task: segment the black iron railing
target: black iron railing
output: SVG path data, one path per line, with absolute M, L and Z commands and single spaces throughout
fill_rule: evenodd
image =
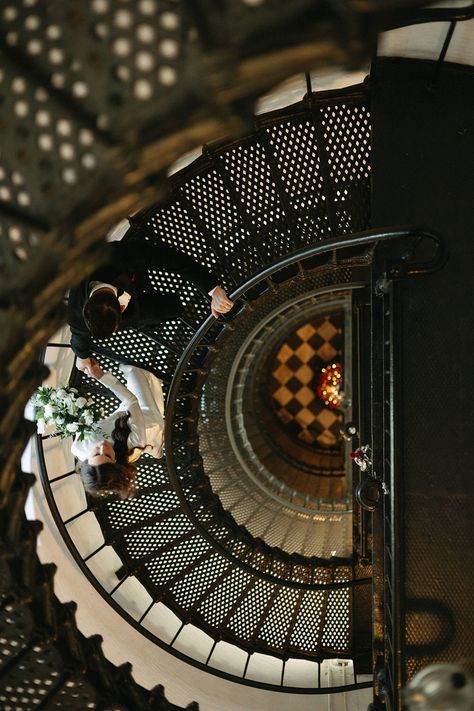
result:
M 377 708 L 380 703 L 389 710 L 399 708 L 402 650 L 400 575 L 403 558 L 400 530 L 403 506 L 400 494 L 402 487 L 402 473 L 398 464 L 402 456 L 401 414 L 400 302 L 399 291 L 403 278 L 432 272 L 444 266 L 448 254 L 438 239 L 439 249 L 433 259 L 426 261 L 426 270 L 421 264 L 410 270 L 407 262 L 414 256 L 411 249 L 396 256 L 387 249 L 380 249 L 374 256 L 370 294 L 370 307 L 366 307 L 366 318 L 370 325 L 369 359 L 366 363 L 370 373 L 370 389 L 367 393 L 365 404 L 366 412 L 362 422 L 359 444 L 364 442 L 370 445 L 370 464 L 367 472 L 361 474 L 361 482 L 371 487 L 369 495 L 371 499 L 362 510 L 362 544 L 366 553 L 369 534 L 372 542 L 373 582 L 373 651 L 375 702 Z M 420 247 L 420 240 L 415 240 L 414 248 Z
M 456 23 L 468 20 L 474 18 L 474 3 L 469 5 L 455 7 L 435 8 L 423 8 L 413 11 L 408 11 L 388 13 L 383 22 L 383 27 L 384 31 L 397 28 L 421 24 L 444 22 Z

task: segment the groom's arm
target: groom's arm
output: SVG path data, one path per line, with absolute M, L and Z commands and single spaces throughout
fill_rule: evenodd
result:
M 175 249 L 164 244 L 159 244 L 158 249 L 162 260 L 161 266 L 167 270 L 176 272 L 195 284 L 200 289 L 202 293 L 211 297 L 211 313 L 216 318 L 221 314 L 228 313 L 234 304 L 227 296 L 226 292 L 220 285 L 219 279 L 213 271 L 205 268 L 190 257 Z
M 162 242 L 155 244 L 145 240 L 138 242 L 132 240 L 115 242 L 110 244 L 113 256 L 114 265 L 128 265 L 129 269 L 137 268 L 162 269 L 179 274 L 190 281 L 206 295 L 215 287 L 219 285 L 219 279 L 215 273 L 197 262 L 191 257 L 176 249 Z
M 70 341 L 73 352 L 79 358 L 89 358 L 91 354 L 91 335 L 87 328 L 82 314 L 83 302 L 84 301 L 83 294 L 84 289 L 82 283 L 75 287 L 71 288 L 69 293 L 67 313 L 67 320 L 70 327 L 71 335 Z
M 76 368 L 81 371 L 85 372 L 89 375 L 96 377 L 96 368 L 100 367 L 98 362 L 91 354 L 92 341 L 90 333 L 88 332 L 79 331 L 71 327 L 71 347 L 76 357 Z
M 71 327 L 71 347 L 74 353 L 78 358 L 83 359 L 87 359 L 91 357 L 91 337 L 89 333 L 82 332 L 76 330 Z

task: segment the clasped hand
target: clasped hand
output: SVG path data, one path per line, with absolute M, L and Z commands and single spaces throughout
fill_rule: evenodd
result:
M 93 377 L 100 380 L 103 376 L 104 372 L 101 367 L 97 360 L 92 357 L 86 358 L 79 358 L 79 356 L 76 360 L 76 365 L 77 369 L 81 371 L 86 373 L 86 375 Z

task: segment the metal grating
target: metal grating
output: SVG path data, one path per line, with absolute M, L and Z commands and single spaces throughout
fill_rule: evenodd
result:
M 131 558 L 139 559 L 154 553 L 183 536 L 188 535 L 193 529 L 192 525 L 184 514 L 178 514 L 169 519 L 161 521 L 159 525 L 144 526 L 137 531 L 130 535 L 125 535 L 124 541 L 127 551 Z
M 115 139 L 122 140 L 123 131 L 129 129 L 131 113 L 141 125 L 167 114 L 182 94 L 182 86 L 199 80 L 198 66 L 188 61 L 197 43 L 184 8 L 169 0 L 160 0 L 159 6 L 152 0 L 146 0 L 123 7 L 115 3 L 97 0 L 85 5 L 78 2 L 64 4 L 61 0 L 49 1 L 41 0 L 32 11 L 29 3 L 21 5 L 4 3 L 2 36 L 8 52 L 18 52 L 35 67 L 35 72 L 60 95 L 65 91 L 70 92 L 69 99 L 84 122 L 96 116 L 96 127 Z
M 198 536 L 194 536 L 192 539 L 179 543 L 171 550 L 159 554 L 149 563 L 147 563 L 145 567 L 151 580 L 155 586 L 160 587 L 170 583 L 168 582 L 173 580 L 190 566 L 193 566 L 193 571 L 188 573 L 196 576 L 195 564 L 201 556 L 211 550 L 208 543 Z
M 210 622 L 214 626 L 222 626 L 227 620 L 239 603 L 241 598 L 245 595 L 254 582 L 251 576 L 241 570 L 233 568 L 228 576 L 222 580 L 221 584 L 217 590 L 213 590 L 209 596 L 203 601 L 197 611 Z
M 0 703 L 4 709 L 12 708 L 16 711 L 28 711 L 43 703 L 50 695 L 55 694 L 65 683 L 64 676 L 57 671 L 62 667 L 62 661 L 58 650 L 52 649 L 38 645 L 34 645 L 21 656 L 21 667 L 9 669 L 4 678 L 0 691 Z M 24 683 L 25 671 L 31 681 L 25 689 Z M 90 701 L 90 695 L 86 694 L 84 700 Z M 71 681 L 70 687 L 75 686 L 74 681 Z M 87 690 L 91 692 L 91 686 Z
M 177 603 L 182 608 L 194 611 L 208 595 L 210 590 L 218 583 L 224 574 L 229 574 L 231 568 L 226 560 L 216 553 L 211 553 L 208 559 L 204 560 L 199 563 L 198 569 L 184 579 L 175 583 L 171 589 L 171 592 Z
M 288 203 L 286 208 L 287 218 L 293 222 L 292 228 L 294 248 L 325 236 L 329 233 L 327 214 L 316 132 L 309 117 L 281 125 L 272 126 L 266 129 L 275 162 Z
M 321 648 L 321 638 L 327 602 L 327 592 L 314 592 L 304 592 L 302 598 L 299 602 L 298 614 L 289 640 L 290 647 L 304 651 L 312 650 L 314 652 Z
M 272 605 L 271 614 L 266 616 L 261 625 L 261 629 L 259 634 L 259 638 L 270 647 L 277 649 L 285 649 L 286 645 L 294 623 L 294 620 L 298 613 L 300 601 L 304 593 L 298 591 L 287 589 L 280 589 Z
M 275 592 L 273 589 L 268 590 L 268 585 L 263 581 L 256 581 L 246 592 L 245 596 L 238 608 L 230 618 L 228 624 L 230 631 L 240 637 L 251 639 L 255 636 L 255 632 L 259 625 L 261 619 L 265 617 L 268 610 L 268 604 Z
M 366 228 L 369 211 L 370 160 L 370 117 L 366 105 L 350 106 L 338 104 L 321 109 L 323 132 L 327 154 L 337 217 L 337 230 L 342 233 L 355 232 Z
M 106 146 L 90 129 L 79 123 L 73 109 L 65 107 L 50 87 L 46 88 L 34 75 L 29 75 L 4 53 L 1 59 L 0 87 L 3 99 L 0 115 L 4 129 L 2 156 L 0 162 L 0 199 L 6 204 L 24 214 L 26 221 L 36 221 L 40 225 L 49 226 L 52 214 L 59 220 L 63 219 L 77 201 L 89 194 L 90 190 L 104 183 L 112 186 L 105 154 Z M 3 36 L 5 42 L 16 35 L 18 43 L 23 36 L 26 43 L 35 46 L 49 40 L 36 38 L 26 39 L 30 33 L 24 26 L 36 18 L 38 22 L 37 32 L 43 34 L 44 28 L 40 26 L 39 18 L 26 9 L 9 6 L 20 16 L 16 22 L 7 23 L 8 31 Z
M 108 522 L 111 527 L 120 530 L 126 530 L 130 527 L 136 524 L 145 525 L 148 519 L 152 519 L 158 514 L 172 512 L 180 505 L 176 495 L 173 491 L 165 491 L 146 495 L 130 500 L 121 501 L 117 500 L 107 504 Z

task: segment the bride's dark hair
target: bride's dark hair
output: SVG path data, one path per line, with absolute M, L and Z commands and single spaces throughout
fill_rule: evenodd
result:
M 135 495 L 136 479 L 136 466 L 128 461 L 129 452 L 127 441 L 131 430 L 128 424 L 128 411 L 116 419 L 112 435 L 112 443 L 116 457 L 116 462 L 93 466 L 89 464 L 87 460 L 83 462 L 79 462 L 76 470 L 80 475 L 85 489 L 91 496 L 103 496 L 109 494 L 118 494 L 122 499 L 131 498 Z

